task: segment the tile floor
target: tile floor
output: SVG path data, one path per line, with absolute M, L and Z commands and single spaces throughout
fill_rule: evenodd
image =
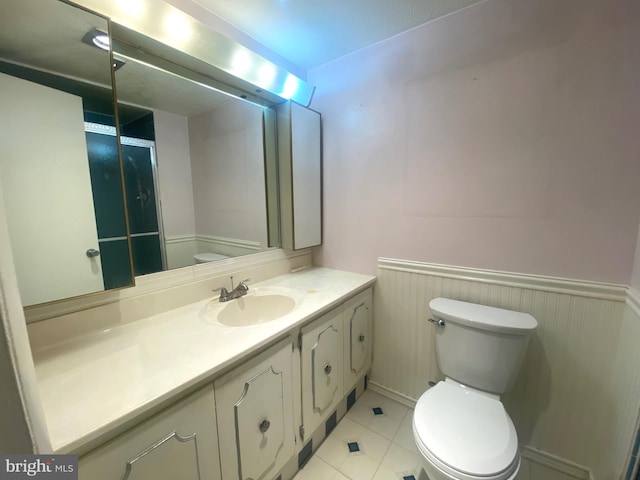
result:
M 293 480 L 428 480 L 421 467 L 421 461 L 413 439 L 411 409 L 367 389 L 361 397 L 325 440 L 303 469 L 299 471 Z M 516 480 L 574 480 L 576 479 L 532 463 L 523 458 Z
M 421 464 L 419 455 L 414 444 L 411 423 L 412 416 L 411 409 L 368 389 L 340 422 L 301 471 L 296 476 L 293 480 L 422 480 L 420 476 Z

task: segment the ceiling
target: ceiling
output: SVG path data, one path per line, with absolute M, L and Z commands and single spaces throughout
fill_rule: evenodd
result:
M 319 1 L 301 0 L 192 0 L 267 47 L 305 70 L 309 70 L 355 51 L 359 50 L 434 19 L 476 3 L 483 0 L 325 0 Z

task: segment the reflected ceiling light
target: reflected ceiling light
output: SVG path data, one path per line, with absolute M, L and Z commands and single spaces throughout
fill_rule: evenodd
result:
M 185 41 L 191 37 L 192 33 L 191 27 L 189 21 L 179 12 L 172 12 L 165 18 L 164 25 L 165 29 L 171 37 L 178 40 Z
M 272 85 L 274 80 L 276 76 L 276 69 L 273 64 L 264 63 L 260 68 L 258 72 L 259 81 L 262 88 L 268 88 Z
M 234 74 L 241 76 L 248 72 L 251 68 L 251 59 L 248 53 L 243 49 L 239 49 L 235 51 L 231 60 L 232 68 Z
M 108 34 L 96 28 L 93 28 L 83 36 L 82 41 L 84 43 L 101 49 L 105 51 L 110 51 L 110 38 Z
M 145 5 L 144 0 L 118 0 L 118 7 L 123 13 L 129 17 L 135 17 L 133 18 L 141 17 L 145 10 Z

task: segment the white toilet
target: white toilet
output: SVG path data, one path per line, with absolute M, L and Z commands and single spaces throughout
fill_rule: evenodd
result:
M 419 399 L 414 410 L 413 423 L 414 440 L 423 458 L 423 466 L 430 480 L 510 480 L 516 477 L 520 464 L 517 435 L 512 421 L 500 401 L 500 395 L 510 389 L 522 362 L 530 336 L 537 326 L 536 320 L 528 314 L 437 297 L 429 303 L 434 318 L 430 319 L 436 330 L 436 353 L 439 367 L 446 379 L 426 391 Z
M 221 260 L 231 258 L 225 255 L 213 253 L 199 253 L 194 255 L 194 260 L 196 264 L 201 264 Z

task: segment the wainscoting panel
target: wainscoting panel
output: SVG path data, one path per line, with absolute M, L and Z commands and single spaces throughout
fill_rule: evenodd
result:
M 253 241 L 223 237 L 202 235 L 187 235 L 185 236 L 175 236 L 166 238 L 166 244 L 167 264 L 169 269 L 171 269 L 194 265 L 194 260 L 193 256 L 197 253 L 215 253 L 225 255 L 229 257 L 234 257 L 256 253 L 263 250 L 261 243 Z
M 588 468 L 596 480 L 617 480 L 625 469 L 640 405 L 640 318 L 629 313 L 631 309 L 625 305 L 628 289 L 624 286 L 444 266 L 379 258 L 374 314 L 374 357 L 371 376 L 372 383 L 409 400 L 418 398 L 428 387 L 428 382 L 442 379 L 435 357 L 433 325 L 426 321 L 431 313 L 428 306 L 430 300 L 439 296 L 531 313 L 540 325 L 529 344 L 527 354 L 514 388 L 502 398 L 518 430 L 520 444 Z
M 195 236 L 191 235 L 189 236 L 182 236 L 166 237 L 165 242 L 167 262 L 167 268 L 171 270 L 172 269 L 194 265 L 194 256 L 197 252 L 197 241 Z
M 197 238 L 198 251 L 216 253 L 233 257 L 255 253 L 256 253 L 262 250 L 261 243 L 255 241 L 215 236 L 198 235 Z

